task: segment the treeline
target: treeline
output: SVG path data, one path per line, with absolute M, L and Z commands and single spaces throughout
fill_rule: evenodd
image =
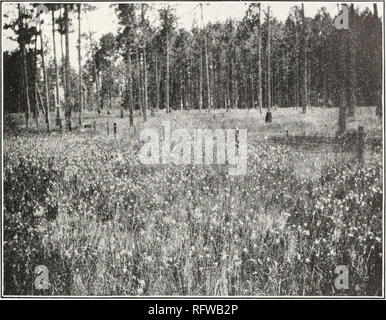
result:
M 120 24 L 118 35 L 106 34 L 97 43 L 89 29 L 77 34 L 82 54 L 78 54 L 79 66 L 78 71 L 66 64 L 65 44 L 61 43 L 62 59 L 58 62 L 54 59 L 49 60 L 46 67 L 42 62 L 44 55 L 34 47 L 40 28 L 31 31 L 26 25 L 31 15 L 20 13 L 13 25 L 17 25 L 19 50 L 4 53 L 4 99 L 6 112 L 25 111 L 26 105 L 25 92 L 29 86 L 29 106 L 38 113 L 40 105 L 47 105 L 42 110 L 57 110 L 60 119 L 60 109 L 65 110 L 68 120 L 72 110 L 80 111 L 84 108 L 101 113 L 109 113 L 112 108 L 120 108 L 122 117 L 128 112 L 132 123 L 134 110 L 139 110 L 145 121 L 147 116 L 161 109 L 169 111 L 173 109 L 247 108 L 298 107 L 305 113 L 308 106 L 322 107 L 343 106 L 348 115 L 352 115 L 356 106 L 381 105 L 382 95 L 382 23 L 374 3 L 373 12 L 367 9 L 361 12 L 352 5 L 348 6 L 349 16 L 349 30 L 337 30 L 334 24 L 334 18 L 322 7 L 313 18 L 307 17 L 307 7 L 303 5 L 293 6 L 285 22 L 278 21 L 266 5 L 250 4 L 243 19 L 239 21 L 229 19 L 224 22 L 202 24 L 205 7 L 197 6 L 201 19 L 188 31 L 179 27 L 173 6 L 165 5 L 160 9 L 148 4 L 115 4 L 114 8 Z M 87 17 L 87 10 L 94 9 L 84 4 L 76 5 L 56 4 L 48 6 L 52 13 L 53 32 L 60 32 L 64 39 L 70 35 L 69 25 Z M 149 17 L 154 14 L 158 16 L 159 26 L 150 25 Z M 22 66 L 25 57 L 26 72 L 19 72 L 15 66 Z M 340 7 L 335 14 L 342 13 L 344 8 Z M 29 80 L 26 87 L 25 74 Z

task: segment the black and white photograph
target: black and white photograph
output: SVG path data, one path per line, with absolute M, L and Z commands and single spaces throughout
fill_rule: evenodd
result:
M 384 2 L 248 1 L 207 1 L 80 2 L 62 1 L 40 2 L 5 2 L 1 4 L 2 36 L 2 123 L 1 298 L 6 300 L 29 299 L 218 299 L 359 299 L 384 300 L 384 184 Z M 145 313 L 150 316 L 183 317 L 187 313 L 237 315 L 239 305 L 195 306 L 191 309 L 167 308 L 155 303 Z

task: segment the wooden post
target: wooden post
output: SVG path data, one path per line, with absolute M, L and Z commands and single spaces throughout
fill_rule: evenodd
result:
M 114 123 L 114 137 L 116 137 L 117 131 L 117 125 L 118 124 Z
M 267 123 L 271 123 L 272 121 L 272 115 L 271 111 L 268 111 L 265 118 L 265 122 Z
M 94 119 L 93 126 L 93 132 L 95 135 L 96 131 L 96 122 Z
M 237 128 L 236 127 L 235 134 L 236 149 L 238 152 L 239 148 L 239 129 Z
M 106 123 L 107 127 L 107 135 L 109 135 L 109 123 L 108 122 Z
M 364 142 L 364 136 L 365 136 L 364 132 L 364 128 L 361 126 L 360 125 L 358 129 L 357 142 L 357 151 L 358 161 L 361 165 L 363 162 Z

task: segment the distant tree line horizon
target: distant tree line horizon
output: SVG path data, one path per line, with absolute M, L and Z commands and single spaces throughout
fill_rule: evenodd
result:
M 25 112 L 28 127 L 31 111 L 34 119 L 44 113 L 49 130 L 49 112 L 56 112 L 56 125 L 61 127 L 63 112 L 67 128 L 71 130 L 71 112 L 78 112 L 80 126 L 82 122 L 82 110 L 109 113 L 113 109 L 119 109 L 123 118 L 127 111 L 132 125 L 134 110 L 138 110 L 146 122 L 149 111 L 152 116 L 160 109 L 172 110 L 253 108 L 270 110 L 275 107 L 298 108 L 305 114 L 307 107 L 340 107 L 339 122 L 341 131 L 345 129 L 345 118 L 355 113 L 355 106 L 382 106 L 382 22 L 375 3 L 372 12 L 367 8 L 361 12 L 353 5 L 349 5 L 349 30 L 337 30 L 334 25 L 334 18 L 324 7 L 320 8 L 314 17 L 305 17 L 306 5 L 300 4 L 292 7 L 286 20 L 282 22 L 273 17 L 269 6 L 251 2 L 243 18 L 238 21 L 231 19 L 221 22 L 202 24 L 205 7 L 201 4 L 197 6 L 202 18 L 194 24 L 190 32 L 179 26 L 173 6 L 167 5 L 157 11 L 160 21 L 160 27 L 153 27 L 149 20 L 149 10 L 154 10 L 151 4 L 113 4 L 120 26 L 117 36 L 110 32 L 96 42 L 90 30 L 80 30 L 80 21 L 87 18 L 87 12 L 96 8 L 87 4 L 57 4 L 46 4 L 52 19 L 43 22 L 52 25 L 52 36 L 43 38 L 41 28 L 28 25 L 28 21 L 34 18 L 32 13 L 21 9 L 20 4 L 14 4 L 19 14 L 13 21 L 4 27 L 15 31 L 18 48 L 10 52 L 3 52 L 3 71 L 4 113 Z M 78 23 L 78 70 L 70 65 L 68 41 L 71 31 L 71 23 Z M 61 43 L 56 46 L 53 34 L 60 32 Z M 49 52 L 46 39 L 53 42 L 54 53 Z

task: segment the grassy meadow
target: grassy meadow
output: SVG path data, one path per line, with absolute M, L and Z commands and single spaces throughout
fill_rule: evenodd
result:
M 372 143 L 377 139 L 382 141 L 382 120 L 375 116 L 375 108 L 358 108 L 354 117 L 348 119 L 347 128 L 350 134 L 362 125 L 367 133 L 363 165 L 359 164 L 352 139 L 334 140 L 337 127 L 338 109 L 310 108 L 304 116 L 299 109 L 273 109 L 273 122 L 267 125 L 258 110 L 173 111 L 170 115 L 161 110 L 154 117 L 149 114 L 146 124 L 136 113 L 135 129 L 130 127 L 128 115 L 121 119 L 117 110 L 110 115 L 84 114 L 83 123 L 91 127 L 74 128 L 72 133 L 54 131 L 47 133 L 42 118 L 38 129 L 32 121 L 30 132 L 24 130 L 23 115 L 5 116 L 3 153 L 4 227 L 4 295 L 30 295 L 221 296 L 322 296 L 338 295 L 373 296 L 382 294 L 383 178 L 382 144 Z M 137 156 L 141 146 L 138 135 L 143 128 L 155 128 L 161 132 L 162 122 L 169 120 L 172 128 L 203 128 L 248 129 L 248 174 L 241 176 L 228 176 L 228 165 L 142 165 Z M 49 289 L 38 291 L 34 285 L 37 265 L 45 265 L 49 272 Z M 340 290 L 335 283 L 335 270 L 338 265 L 347 266 L 349 273 L 349 288 Z M 117 136 L 113 135 L 113 123 L 117 124 Z

